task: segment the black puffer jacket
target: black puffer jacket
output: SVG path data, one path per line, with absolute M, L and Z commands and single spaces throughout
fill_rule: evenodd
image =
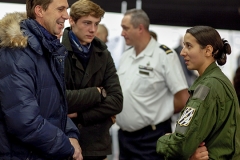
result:
M 63 159 L 73 155 L 74 149 L 70 143 L 69 138 L 78 138 L 79 132 L 71 120 L 67 116 L 67 104 L 65 99 L 64 70 L 64 60 L 67 52 L 65 47 L 61 46 L 54 50 L 50 47 L 38 26 L 36 21 L 31 19 L 26 19 L 21 22 L 19 27 L 20 18 L 24 19 L 24 15 L 19 13 L 15 13 L 8 15 L 0 21 L 0 71 L 0 98 L 1 102 L 0 113 L 0 159 L 9 160 L 23 160 L 30 159 L 34 160 L 53 159 Z M 8 22 L 8 27 L 4 24 Z

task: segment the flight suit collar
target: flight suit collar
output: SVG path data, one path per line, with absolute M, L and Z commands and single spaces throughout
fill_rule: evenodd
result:
M 210 74 L 208 73 L 213 71 L 211 70 L 215 70 L 217 67 L 219 69 L 216 63 L 217 62 L 214 62 L 210 64 L 206 69 L 201 76 L 198 77 L 193 84 L 189 89 L 190 93 L 192 89 L 193 91 L 194 89 L 198 83 L 200 81 L 204 79 L 204 78 Z

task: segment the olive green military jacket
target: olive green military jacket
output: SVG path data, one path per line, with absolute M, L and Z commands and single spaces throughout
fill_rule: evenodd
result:
M 235 90 L 234 90 L 233 86 L 229 80 L 215 63 L 212 63 L 205 71 L 202 76 L 199 77 L 189 89 L 190 97 L 187 102 L 185 108 L 181 111 L 181 116 L 177 122 L 176 129 L 174 133 L 160 137 L 157 143 L 157 152 L 165 156 L 166 159 L 187 160 L 195 151 L 201 142 L 205 142 L 209 155 L 209 159 L 216 160 L 240 160 L 240 113 L 238 101 Z
M 107 46 L 97 38 L 94 38 L 91 44 L 91 50 L 90 48 L 91 55 L 86 69 L 85 71 L 81 63 L 73 52 L 70 42 L 68 34 L 69 32 L 69 28 L 66 28 L 63 35 L 62 44 L 67 48 L 68 52 L 68 56 L 65 62 L 65 77 L 67 92 L 67 100 L 69 109 L 69 113 L 77 112 L 78 116 L 77 120 L 73 120 L 78 127 L 80 132 L 80 138 L 79 142 L 82 149 L 83 156 L 102 156 L 106 155 L 111 154 L 111 138 L 109 132 L 109 130 L 113 123 L 111 117 L 121 112 L 122 108 L 123 98 L 121 89 L 120 84 L 114 63 L 110 53 L 107 49 Z M 107 98 L 103 101 L 101 101 L 101 96 L 99 92 L 96 87 L 104 87 L 107 93 Z

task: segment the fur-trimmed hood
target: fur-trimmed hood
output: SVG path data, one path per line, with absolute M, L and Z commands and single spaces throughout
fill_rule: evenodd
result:
M 7 13 L 0 21 L 0 48 L 3 47 L 7 47 L 16 48 L 14 47 L 20 48 L 24 47 L 23 48 L 27 46 L 27 37 L 24 36 L 20 29 L 20 22 L 25 19 L 27 18 L 26 13 L 22 12 L 14 12 L 12 13 Z

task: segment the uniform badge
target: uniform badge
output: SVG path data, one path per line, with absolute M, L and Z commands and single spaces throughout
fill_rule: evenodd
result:
M 178 121 L 178 124 L 181 126 L 188 126 L 191 121 L 192 118 L 195 112 L 195 109 L 190 107 L 186 107 L 186 108 Z
M 153 67 L 151 67 L 147 66 L 139 65 L 139 69 L 151 71 L 153 71 Z

